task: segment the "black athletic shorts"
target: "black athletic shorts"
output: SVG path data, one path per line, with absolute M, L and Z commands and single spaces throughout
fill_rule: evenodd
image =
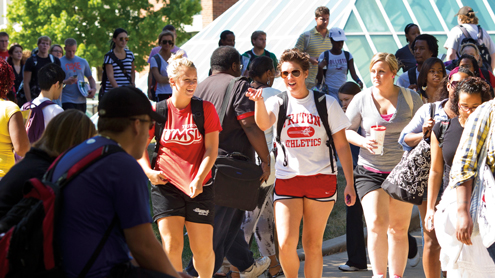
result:
M 214 193 L 211 180 L 207 186 L 203 186 L 203 192 L 191 200 L 191 198 L 175 186 L 169 183 L 165 185 L 151 185 L 151 197 L 153 208 L 153 221 L 156 221 L 161 218 L 171 216 L 180 216 L 185 217 L 185 220 L 189 222 L 207 224 L 213 225 L 214 221 Z
M 377 173 L 366 169 L 361 165 L 355 166 L 354 172 L 355 184 L 357 191 L 358 197 L 362 200 L 363 197 L 368 193 L 375 190 L 380 189 L 382 184 L 385 180 L 388 174 L 382 173 Z

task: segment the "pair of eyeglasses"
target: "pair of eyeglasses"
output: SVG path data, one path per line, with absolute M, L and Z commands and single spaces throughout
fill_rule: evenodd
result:
M 153 120 L 147 120 L 136 118 L 129 118 L 129 120 L 134 121 L 138 120 L 139 121 L 145 123 L 149 123 L 149 130 L 150 130 L 154 127 L 155 123 L 155 121 Z
M 477 108 L 479 106 L 473 107 L 469 107 L 466 105 L 464 105 L 458 104 L 458 107 L 465 112 L 474 112 Z
M 58 53 L 63 53 L 63 51 L 61 50 L 54 50 L 51 52 Z
M 450 84 L 452 88 L 456 88 L 456 86 L 461 82 L 459 81 L 451 81 Z
M 125 41 L 129 41 L 129 37 L 122 37 L 119 39 L 122 43 L 125 39 Z
M 284 79 L 288 77 L 290 73 L 293 77 L 299 77 L 301 73 L 301 71 L 299 70 L 295 70 L 290 72 L 286 71 L 281 72 L 281 77 Z
M 162 39 L 161 44 L 165 44 L 174 45 L 174 42 L 171 40 L 163 40 Z

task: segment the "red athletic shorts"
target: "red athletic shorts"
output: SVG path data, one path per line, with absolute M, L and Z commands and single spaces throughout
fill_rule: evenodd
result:
M 297 198 L 305 198 L 314 199 L 320 201 L 336 201 L 337 195 L 337 180 L 336 175 L 329 175 L 320 174 L 312 176 L 298 176 L 288 179 L 276 179 L 275 184 L 275 189 L 274 200 Z

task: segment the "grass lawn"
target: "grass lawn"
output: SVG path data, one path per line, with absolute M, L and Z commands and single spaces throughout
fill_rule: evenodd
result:
M 345 208 L 344 197 L 345 179 L 341 168 L 339 168 L 338 183 L 338 199 L 328 220 L 327 225 L 325 231 L 323 240 L 326 240 L 345 234 L 346 209 Z M 184 268 L 186 266 L 191 258 L 192 254 L 190 250 L 189 245 L 188 237 L 184 236 L 183 264 Z M 254 239 L 250 249 L 253 253 L 255 258 L 261 257 L 255 240 Z M 156 224 L 153 224 L 153 228 L 156 236 L 160 241 L 160 236 Z M 302 248 L 301 242 L 301 238 L 300 238 L 298 248 Z M 300 230 L 300 237 L 302 233 L 302 224 Z M 184 228 L 184 233 L 186 232 Z

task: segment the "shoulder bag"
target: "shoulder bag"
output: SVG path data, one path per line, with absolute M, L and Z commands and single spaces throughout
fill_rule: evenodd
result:
M 221 206 L 230 207 L 250 211 L 256 208 L 259 196 L 259 191 L 261 183 L 260 179 L 263 173 L 262 168 L 246 156 L 238 152 L 234 152 L 226 155 L 219 155 L 216 160 L 213 171 L 214 177 L 215 204 Z M 235 83 L 240 79 L 248 80 L 244 77 L 240 77 L 231 79 L 224 96 L 221 111 L 219 115 L 220 122 L 223 127 L 223 121 L 226 113 L 227 107 L 230 102 Z
M 392 198 L 417 205 L 421 205 L 423 199 L 423 195 L 427 192 L 427 188 L 431 159 L 429 139 L 427 139 L 425 133 L 425 136 L 415 148 L 410 151 L 405 151 L 402 158 L 383 183 L 382 187 Z M 435 113 L 435 103 L 430 103 L 430 117 L 433 118 Z

